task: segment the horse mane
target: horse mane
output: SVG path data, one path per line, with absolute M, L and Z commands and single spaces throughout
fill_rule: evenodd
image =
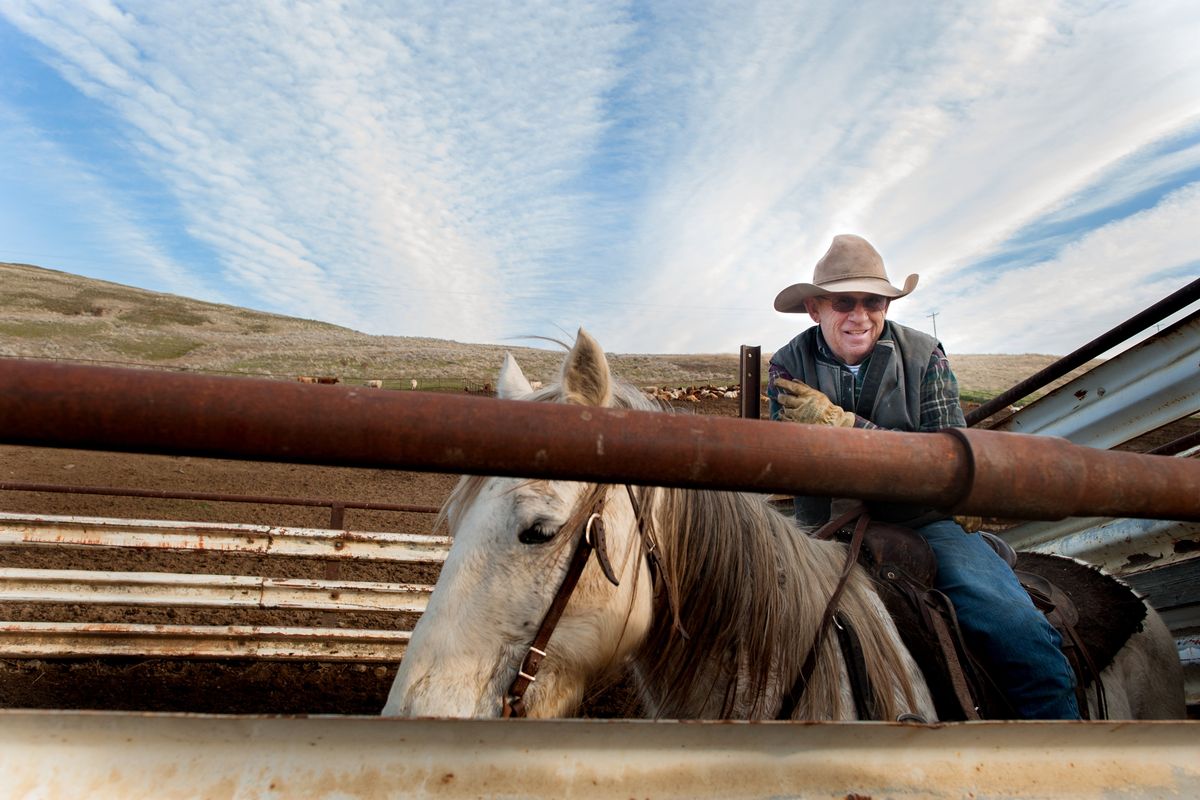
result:
M 733 492 L 650 488 L 645 506 L 652 507 L 666 580 L 678 590 L 679 624 L 675 624 L 665 599 L 658 596 L 651 629 L 641 649 L 643 678 L 658 702 L 658 716 L 682 716 L 695 709 L 697 693 L 722 693 L 718 704 L 705 707 L 718 718 L 760 718 L 773 715 L 801 667 L 844 564 L 845 546 L 816 540 L 758 496 Z M 869 675 L 885 720 L 917 707 L 910 676 L 900 674 L 901 652 L 881 621 L 882 606 L 861 569 L 851 575 L 839 607 L 859 634 Z M 811 719 L 853 717 L 853 704 L 843 693 L 840 653 L 834 636 L 827 636 L 811 680 L 794 718 Z

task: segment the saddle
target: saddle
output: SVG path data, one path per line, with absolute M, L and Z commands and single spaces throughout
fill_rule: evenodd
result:
M 964 639 L 951 600 L 935 588 L 937 560 L 929 544 L 912 528 L 871 520 L 862 535 L 857 562 L 870 574 L 904 642 L 928 680 L 940 720 L 1011 719 L 1016 714 Z M 984 538 L 1012 568 L 1033 601 L 1062 636 L 1064 653 L 1075 672 L 1077 698 L 1082 717 L 1089 718 L 1084 688 L 1095 683 L 1100 718 L 1107 718 L 1100 674 L 1144 619 L 1145 607 L 1129 587 L 1087 565 L 1068 558 L 1034 553 L 1016 554 L 1008 544 L 994 534 L 983 533 Z M 871 688 L 865 682 L 861 653 L 854 654 L 855 637 L 840 635 L 856 696 L 861 695 L 860 712 L 870 706 Z M 813 535 L 848 541 L 862 510 L 841 516 Z M 1081 623 L 1078 606 L 1105 609 L 1105 624 Z

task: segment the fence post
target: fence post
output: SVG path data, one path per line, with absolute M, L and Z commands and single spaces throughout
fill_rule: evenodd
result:
M 761 373 L 760 360 L 761 346 L 754 346 L 742 345 L 740 349 L 740 368 L 739 372 L 740 388 L 740 417 L 747 419 L 760 419 L 760 399 Z

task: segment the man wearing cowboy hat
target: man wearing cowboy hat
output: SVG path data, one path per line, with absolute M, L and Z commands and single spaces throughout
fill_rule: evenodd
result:
M 891 301 L 908 295 L 917 285 L 918 275 L 908 275 L 901 290 L 890 283 L 881 256 L 863 237 L 839 234 L 815 267 L 813 282 L 792 284 L 780 292 L 773 303 L 777 312 L 806 313 L 817 325 L 804 331 L 772 356 L 769 367 L 768 391 L 771 418 L 797 423 L 913 431 L 934 431 L 948 427 L 965 427 L 956 381 L 940 342 L 928 335 L 885 319 Z M 1072 671 L 1060 649 L 1061 637 L 1034 605 L 1008 565 L 980 536 L 967 533 L 957 519 L 899 505 L 872 505 L 872 515 L 911 525 L 929 542 L 939 561 L 936 588 L 951 598 L 968 643 L 982 655 L 1018 717 L 1034 719 L 1079 719 Z M 796 518 L 804 525 L 818 526 L 830 518 L 830 497 L 796 497 Z

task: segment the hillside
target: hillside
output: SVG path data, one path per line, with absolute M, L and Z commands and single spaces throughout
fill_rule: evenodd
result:
M 336 376 L 344 382 L 383 380 L 385 386 L 408 388 L 415 379 L 422 388 L 481 387 L 493 381 L 506 349 L 512 351 L 531 380 L 551 380 L 561 360 L 561 352 L 524 347 L 475 344 L 425 338 L 369 335 L 338 326 L 153 292 L 24 264 L 0 263 L 0 356 L 77 360 L 290 379 L 301 375 Z M 616 374 L 638 385 L 669 385 L 728 384 L 737 382 L 737 353 L 702 355 L 609 354 Z M 965 395 L 975 398 L 994 395 L 1056 360 L 1048 355 L 954 355 L 954 364 Z

